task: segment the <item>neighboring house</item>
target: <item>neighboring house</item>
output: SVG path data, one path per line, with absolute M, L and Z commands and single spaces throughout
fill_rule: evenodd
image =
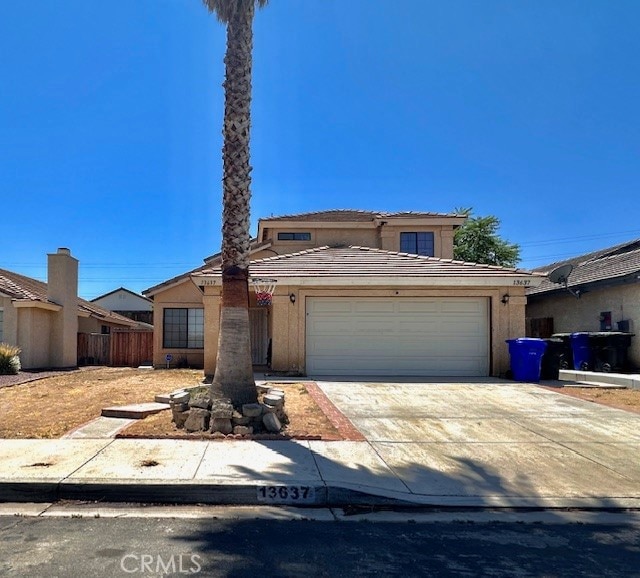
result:
M 526 271 L 452 261 L 454 231 L 466 220 L 464 215 L 432 213 L 378 213 L 367 211 L 336 210 L 260 219 L 252 250 L 251 277 L 277 279 L 272 306 L 259 308 L 252 293 L 250 305 L 254 365 L 270 363 L 273 370 L 318 375 L 356 375 L 483 376 L 504 374 L 510 366 L 505 339 L 525 335 L 525 287 L 537 285 L 542 278 Z M 214 373 L 217 351 L 221 281 L 219 254 L 207 258 L 204 265 L 143 292 L 155 301 L 154 365 L 163 367 L 167 356 L 204 368 L 206 374 Z
M 91 300 L 91 302 L 103 308 L 138 322 L 153 325 L 153 301 L 145 297 L 123 287 L 119 288 Z
M 78 262 L 71 254 L 69 249 L 61 248 L 54 254 L 48 254 L 48 283 L 43 282 L 5 270 L 0 269 L 0 341 L 21 347 L 20 359 L 23 369 L 76 367 L 78 363 L 78 333 L 106 333 L 112 328 L 131 328 L 137 326 L 135 322 L 77 297 L 78 277 Z
M 554 283 L 547 278 L 538 286 L 527 289 L 528 302 L 526 310 L 528 333 L 535 336 L 546 337 L 552 333 L 564 333 L 584 331 L 628 331 L 634 333 L 640 321 L 640 238 L 622 244 L 540 267 L 535 270 L 546 275 L 568 264 L 571 269 L 567 279 L 567 285 Z M 631 340 L 631 346 L 628 352 L 631 363 L 640 367 L 640 336 Z

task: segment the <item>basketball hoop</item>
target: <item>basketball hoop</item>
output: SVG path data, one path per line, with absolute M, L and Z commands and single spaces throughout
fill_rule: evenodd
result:
M 276 279 L 254 278 L 250 280 L 255 292 L 257 305 L 260 306 L 270 306 L 272 303 L 272 298 L 275 287 L 277 283 Z

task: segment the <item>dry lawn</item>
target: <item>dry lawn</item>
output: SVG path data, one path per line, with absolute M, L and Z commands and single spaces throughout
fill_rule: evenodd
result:
M 199 385 L 202 380 L 202 370 L 142 370 L 130 368 L 90 368 L 66 373 L 26 383 L 0 388 L 0 438 L 58 438 L 98 417 L 104 407 L 141 403 L 154 401 L 155 395 L 173 391 L 181 387 Z M 285 433 L 291 437 L 302 436 L 318 437 L 322 439 L 342 439 L 338 431 L 308 393 L 303 384 L 277 384 L 286 394 L 286 405 L 290 423 Z M 171 420 L 170 410 L 139 421 L 123 432 L 123 436 L 164 437 L 188 437 L 182 431 L 176 430 Z
M 640 390 L 626 389 L 581 388 L 573 387 L 564 387 L 560 388 L 550 387 L 546 388 L 560 393 L 615 408 L 633 412 L 640 413 Z
M 305 439 L 340 440 L 342 436 L 308 392 L 304 383 L 277 383 L 277 387 L 285 392 L 285 406 L 290 423 L 285 428 L 281 434 L 258 434 L 253 438 L 282 438 Z M 171 413 L 167 411 L 156 414 L 139 421 L 120 433 L 117 437 L 178 438 L 212 438 L 210 434 L 189 434 L 183 430 L 177 429 L 171 420 Z

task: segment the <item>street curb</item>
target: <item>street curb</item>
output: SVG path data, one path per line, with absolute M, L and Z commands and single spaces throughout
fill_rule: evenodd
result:
M 120 480 L 116 482 L 100 480 L 87 481 L 63 480 L 59 481 L 14 481 L 0 482 L 0 502 L 27 503 L 56 502 L 63 500 L 114 503 L 130 502 L 137 503 L 227 506 L 291 506 L 303 508 L 337 508 L 352 507 L 373 510 L 381 508 L 485 511 L 494 510 L 545 511 L 571 509 L 599 512 L 640 511 L 640 498 L 626 498 L 608 499 L 604 502 L 596 498 L 573 498 L 481 496 L 445 496 L 406 494 L 381 490 L 377 492 L 361 487 L 319 484 L 315 482 L 302 485 L 258 483 L 222 484 L 195 483 L 191 480 L 167 484 L 164 480 Z M 287 494 L 294 488 L 307 488 L 311 499 L 303 500 L 279 497 L 278 492 L 282 487 Z M 267 491 L 273 488 L 274 498 L 267 497 Z

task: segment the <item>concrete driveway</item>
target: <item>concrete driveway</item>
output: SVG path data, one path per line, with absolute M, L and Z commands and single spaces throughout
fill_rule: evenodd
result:
M 404 379 L 355 381 L 350 379 L 317 382 L 321 389 L 364 435 L 377 456 L 406 486 L 410 493 L 438 497 L 438 504 L 469 505 L 620 508 L 640 506 L 640 415 L 610 408 L 549 391 L 536 386 L 488 378 L 410 382 Z

